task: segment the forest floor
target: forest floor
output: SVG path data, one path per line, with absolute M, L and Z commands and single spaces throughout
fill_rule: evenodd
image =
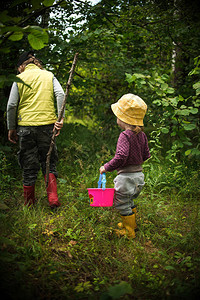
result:
M 146 184 L 140 195 L 135 202 L 137 206 L 137 224 L 139 229 L 136 233 L 136 238 L 132 240 L 125 237 L 119 238 L 115 233 L 120 217 L 113 207 L 90 207 L 87 188 L 97 186 L 99 167 L 111 158 L 115 149 L 115 144 L 111 146 L 103 138 L 101 133 L 94 133 L 83 125 L 77 124 L 65 124 L 65 128 L 57 140 L 57 144 L 60 157 L 58 167 L 59 174 L 58 185 L 58 193 L 62 206 L 55 210 L 51 210 L 48 205 L 43 176 L 39 173 L 36 188 L 37 204 L 31 208 L 24 207 L 23 202 L 21 171 L 17 164 L 16 149 L 12 150 L 7 156 L 1 156 L 2 170 L 1 180 L 0 225 L 1 230 L 0 245 L 1 294 L 12 300 L 53 299 L 136 299 L 140 300 L 157 299 L 197 299 L 200 292 L 200 251 L 199 176 L 198 172 L 191 169 L 187 169 L 179 164 L 173 166 L 162 163 L 157 163 L 152 159 L 145 163 L 144 170 Z M 113 180 L 116 173 L 107 173 L 107 187 L 113 187 Z

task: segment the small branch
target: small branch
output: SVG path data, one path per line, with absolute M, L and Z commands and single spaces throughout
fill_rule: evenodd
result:
M 74 71 L 75 71 L 75 68 L 78 56 L 78 53 L 76 53 L 74 57 L 74 58 L 71 69 L 69 73 L 70 73 L 66 88 L 65 94 L 63 102 L 59 116 L 57 121 L 60 122 L 63 117 L 66 103 L 67 98 L 69 94 L 69 90 L 71 85 L 72 80 Z M 50 146 L 49 150 L 47 154 L 46 165 L 46 187 L 48 187 L 49 177 L 50 165 L 50 161 L 51 155 L 55 142 L 55 141 L 57 130 L 54 130 L 51 140 Z

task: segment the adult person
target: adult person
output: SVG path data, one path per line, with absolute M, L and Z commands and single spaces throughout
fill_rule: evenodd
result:
M 64 92 L 60 84 L 52 72 L 47 71 L 43 69 L 41 61 L 35 56 L 33 51 L 25 51 L 20 56 L 17 64 L 19 75 L 16 76 L 23 81 L 19 82 L 14 82 L 11 89 L 7 106 L 7 117 L 8 139 L 10 142 L 15 144 L 19 141 L 18 161 L 23 171 L 23 185 L 25 205 L 29 206 L 35 204 L 35 184 L 40 166 L 46 181 L 46 157 L 50 144 L 53 131 L 57 131 L 56 136 L 58 136 L 63 125 L 63 119 L 58 123 L 54 103 L 54 95 L 57 102 L 57 111 L 59 115 L 61 109 L 64 97 Z M 47 194 L 50 207 L 58 207 L 62 204 L 58 200 L 56 179 L 58 175 L 56 169 L 56 165 L 58 158 L 56 144 L 54 146 L 51 156 L 50 164 L 49 183 L 47 189 Z

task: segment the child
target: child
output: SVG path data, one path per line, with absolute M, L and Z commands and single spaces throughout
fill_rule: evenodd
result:
M 114 200 L 115 207 L 120 213 L 123 222 L 117 225 L 123 229 L 115 231 L 119 235 L 126 235 L 130 238 L 135 238 L 135 229 L 137 226 L 135 220 L 136 209 L 134 204 L 133 199 L 138 197 L 144 185 L 144 176 L 142 166 L 143 162 L 150 157 L 147 138 L 143 130 L 143 119 L 147 110 L 147 106 L 143 100 L 139 96 L 132 94 L 124 94 L 116 103 L 111 105 L 112 110 L 117 118 L 117 123 L 121 129 L 123 129 L 119 136 L 115 156 L 108 162 L 100 167 L 100 173 L 109 172 L 116 170 L 118 174 L 114 180 L 115 195 Z

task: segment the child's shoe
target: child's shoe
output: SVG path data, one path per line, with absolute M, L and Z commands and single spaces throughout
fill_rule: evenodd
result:
M 126 235 L 129 238 L 135 238 L 135 232 L 134 228 L 135 224 L 135 214 L 131 214 L 133 215 L 125 216 L 121 216 L 122 220 L 122 224 L 123 228 L 120 230 L 115 230 L 115 231 L 118 236 L 122 236 Z

